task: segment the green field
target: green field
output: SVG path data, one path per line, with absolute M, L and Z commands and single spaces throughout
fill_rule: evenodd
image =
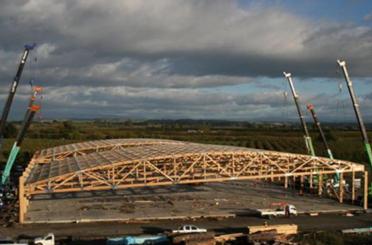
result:
M 230 145 L 296 153 L 304 153 L 306 152 L 301 130 L 295 125 L 252 124 L 244 123 L 235 123 L 199 121 L 191 121 L 181 122 L 177 121 L 115 122 L 105 122 L 99 121 L 85 122 L 73 121 L 61 122 L 53 121 L 55 122 L 35 122 L 31 127 L 26 136 L 21 153 L 17 161 L 18 164 L 26 164 L 34 152 L 41 149 L 54 146 L 89 140 L 117 138 L 157 138 L 178 140 L 211 144 Z M 330 126 L 325 126 L 326 136 L 328 137 L 330 146 L 336 158 L 366 163 L 366 158 L 364 153 L 359 131 L 348 126 Z M 19 123 L 13 123 L 12 127 L 8 127 L 7 138 L 4 143 L 2 161 L 3 163 L 7 156 L 12 143 L 19 127 Z M 317 154 L 321 156 L 326 156 L 323 146 L 316 131 L 312 128 L 311 132 Z

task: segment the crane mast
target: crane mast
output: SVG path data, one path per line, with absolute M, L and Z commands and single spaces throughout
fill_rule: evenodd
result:
M 30 126 L 35 114 L 40 110 L 40 106 L 32 104 L 28 109 L 26 112 L 25 118 L 23 122 L 22 126 L 18 134 L 10 152 L 5 168 L 1 177 L 1 181 L 0 186 L 4 186 L 8 182 L 10 173 L 20 149 L 22 143 L 24 139 L 26 132 Z
M 298 94 L 297 94 L 292 80 L 292 76 L 291 73 L 282 72 L 287 79 L 289 83 L 294 100 L 296 107 L 300 120 L 301 124 L 303 129 L 305 142 L 308 153 L 312 155 L 313 156 L 315 156 L 315 153 L 311 138 L 308 131 L 306 123 L 299 104 L 299 98 Z
M 334 159 L 332 152 L 329 146 L 322 128 L 319 120 L 316 113 L 313 105 L 312 104 L 308 104 L 307 107 L 312 116 L 314 123 L 316 126 L 320 135 L 324 146 L 330 159 Z M 333 179 L 335 184 L 339 183 L 339 175 L 337 172 Z
M 14 97 L 24 68 L 26 62 L 30 51 L 37 45 L 35 44 L 31 44 L 33 45 L 25 45 L 24 47 L 24 51 L 19 64 L 18 67 L 17 72 L 15 76 L 11 85 L 9 93 L 5 104 L 3 110 L 2 115 L 0 121 L 0 148 L 1 150 L 2 141 L 4 130 Z
M 339 65 L 343 72 L 343 73 L 348 89 L 352 102 L 354 111 L 356 116 L 359 127 L 363 141 L 365 150 L 370 168 L 372 168 L 372 152 L 370 143 L 368 137 L 367 133 L 360 110 L 360 106 L 357 98 L 354 91 L 352 80 L 351 80 L 347 69 L 346 62 L 347 61 L 341 60 L 337 60 L 338 65 Z M 370 191 L 370 195 L 372 195 L 372 184 L 371 182 Z
M 43 91 L 43 87 L 39 86 L 32 86 L 32 93 L 30 97 L 28 107 L 26 108 L 31 108 L 33 105 L 36 99 L 38 94 L 39 94 Z M 26 112 L 24 119 L 25 120 L 26 120 L 27 114 Z
M 308 104 L 307 107 L 307 108 L 311 114 L 313 119 L 314 123 L 316 126 L 320 135 L 324 146 L 330 159 L 334 159 L 332 152 L 329 146 L 322 128 L 319 120 L 316 113 L 315 112 L 314 106 L 312 104 Z

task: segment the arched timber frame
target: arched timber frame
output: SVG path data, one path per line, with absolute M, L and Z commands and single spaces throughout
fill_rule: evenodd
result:
M 176 141 L 172 140 L 154 139 L 142 138 L 138 139 L 135 138 L 131 139 L 115 139 L 97 140 L 77 143 L 57 146 L 49 148 L 36 152 L 33 158 L 36 159 L 39 164 L 44 163 L 48 163 L 52 161 L 65 159 L 65 158 L 84 155 L 94 152 L 113 150 L 122 148 L 140 146 L 164 144 L 184 144 L 185 142 Z
M 295 177 L 300 176 L 302 180 L 306 175 L 312 182 L 313 176 L 319 176 L 320 183 L 323 175 L 339 173 L 342 177 L 344 173 L 352 173 L 354 178 L 355 173 L 360 172 L 366 173 L 363 165 L 347 161 L 331 159 L 306 155 L 278 152 L 238 147 L 187 143 L 176 141 L 165 142 L 160 140 L 156 143 L 148 144 L 138 142 L 147 140 L 137 139 L 137 144 L 130 147 L 116 147 L 106 151 L 95 151 L 90 153 L 78 155 L 73 154 L 59 160 L 52 160 L 46 161 L 42 154 L 37 153 L 20 179 L 20 219 L 21 223 L 27 208 L 28 199 L 33 195 L 50 193 L 73 192 L 120 189 L 147 186 L 155 186 L 177 184 L 214 182 L 220 181 L 258 179 L 287 179 L 291 176 Z

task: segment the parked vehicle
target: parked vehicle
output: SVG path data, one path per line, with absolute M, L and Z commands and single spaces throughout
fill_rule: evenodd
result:
M 34 239 L 34 244 L 37 245 L 55 245 L 55 237 L 53 233 L 51 233 L 47 234 L 47 235 L 43 237 L 39 237 Z
M 28 245 L 28 243 L 26 242 L 18 242 L 13 240 L 9 238 L 0 238 L 0 245 Z
M 106 241 L 106 245 L 129 245 L 148 244 L 157 245 L 170 244 L 170 242 L 167 236 L 165 235 L 142 235 L 140 236 L 128 236 L 118 237 L 108 238 Z
M 184 225 L 180 227 L 176 230 L 173 230 L 172 233 L 178 233 L 182 234 L 189 233 L 200 233 L 207 232 L 207 230 L 206 229 L 198 228 L 197 226 L 193 225 Z
M 3 189 L 0 185 L 0 210 L 4 205 L 4 200 Z
M 274 209 L 257 209 L 257 210 L 262 217 L 266 217 L 268 218 L 280 216 L 288 216 L 293 215 L 297 216 L 297 210 L 295 206 L 290 204 L 285 204 L 287 205 L 282 205 Z

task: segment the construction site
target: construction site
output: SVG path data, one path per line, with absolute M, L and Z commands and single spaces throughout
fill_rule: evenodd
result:
M 180 141 L 155 139 L 110 139 L 85 142 L 59 146 L 38 151 L 33 157 L 19 181 L 19 223 L 27 225 L 11 230 L 15 236 L 26 233 L 33 235 L 46 234 L 49 227 L 56 227 L 55 235 L 62 237 L 68 236 L 101 238 L 106 236 L 142 233 L 149 228 L 138 229 L 138 225 L 156 225 L 157 229 L 151 227 L 150 232 L 171 229 L 174 224 L 180 225 L 191 221 L 202 226 L 211 226 L 220 237 L 230 233 L 229 229 L 241 229 L 239 225 L 233 225 L 227 230 L 223 227 L 228 223 L 241 222 L 248 225 L 265 223 L 265 219 L 260 218 L 259 210 L 263 208 L 276 208 L 289 203 L 297 208 L 296 218 L 292 218 L 291 222 L 305 223 L 303 230 L 310 230 L 319 225 L 317 219 L 334 219 L 336 214 L 341 219 L 346 214 L 358 214 L 356 224 L 349 221 L 339 228 L 349 228 L 369 224 L 370 215 L 365 213 L 368 208 L 368 175 L 364 165 L 340 160 L 331 160 L 327 158 L 238 147 L 200 144 Z M 115 226 L 124 222 L 128 224 L 126 230 L 122 227 L 108 230 L 99 228 L 108 223 Z M 285 225 L 288 220 L 279 218 L 269 223 Z M 333 183 L 336 174 L 340 185 L 338 189 Z M 101 230 L 93 233 L 88 223 Z M 69 230 L 72 224 L 80 227 L 74 231 Z
M 340 176 L 340 182 L 350 187 L 351 201 L 355 202 L 356 192 L 353 180 L 368 177 L 363 165 L 337 160 L 330 163 L 328 159 L 309 156 L 265 151 L 243 148 L 150 139 L 123 139 L 121 140 L 105 140 L 80 143 L 42 150 L 34 156 L 20 180 L 19 196 L 20 210 L 20 222 L 70 222 L 142 219 L 151 219 L 171 217 L 206 216 L 220 213 L 226 217 L 242 208 L 247 210 L 269 205 L 273 202 L 284 201 L 267 193 L 267 200 L 252 197 L 249 192 L 265 193 L 260 191 L 249 190 L 249 182 L 245 182 L 247 192 L 234 206 L 231 201 L 221 202 L 213 212 L 209 208 L 206 212 L 193 207 L 199 205 L 207 207 L 219 200 L 225 200 L 224 196 L 229 195 L 229 188 L 220 187 L 213 185 L 195 187 L 195 198 L 192 189 L 185 196 L 165 198 L 161 201 L 155 199 L 159 196 L 151 197 L 155 200 L 134 200 L 127 205 L 117 198 L 107 203 L 104 198 L 97 198 L 89 192 L 106 190 L 117 193 L 117 197 L 132 198 L 119 191 L 123 189 L 132 189 L 136 187 L 150 187 L 189 184 L 196 184 L 245 180 L 259 180 L 282 183 L 283 188 L 287 188 L 298 180 L 304 189 L 305 181 L 309 183 L 309 188 L 315 190 L 319 196 L 333 194 L 341 204 L 345 197 L 344 187 L 339 188 L 338 192 L 323 185 L 323 180 L 330 180 L 337 172 Z M 303 207 L 303 212 L 317 212 L 322 210 L 322 203 L 318 208 L 311 203 L 311 199 L 304 198 L 304 204 L 297 207 Z M 139 213 L 135 212 L 136 207 L 130 207 L 142 202 L 150 202 L 150 208 L 157 208 L 158 203 L 163 210 L 143 209 L 139 208 Z M 341 205 L 335 208 L 325 202 L 325 210 L 350 209 L 351 207 Z M 180 213 L 173 211 L 168 204 L 182 202 L 174 208 L 180 209 Z M 74 197 L 59 198 L 75 192 Z M 187 199 L 192 207 L 183 206 Z M 367 209 L 367 196 L 365 196 L 364 208 Z M 95 210 L 94 206 L 102 206 L 102 210 Z M 310 181 L 318 178 L 316 185 Z M 56 213 L 46 210 L 61 210 Z M 252 201 L 244 201 L 248 196 Z M 366 193 L 361 187 L 358 191 Z M 241 191 L 241 187 L 237 186 L 237 191 Z M 193 204 L 192 199 L 199 200 Z M 127 214 L 121 210 L 128 210 Z M 106 209 L 111 211 L 105 213 Z
M 224 227 L 224 220 L 238 220 L 242 217 L 252 217 L 246 222 L 259 225 L 266 222 L 264 218 L 297 215 L 299 224 L 303 216 L 311 216 L 315 229 L 318 217 L 337 214 L 344 215 L 359 214 L 362 218 L 356 224 L 366 226 L 371 225 L 368 212 L 369 183 L 368 167 L 363 164 L 334 158 L 312 104 L 308 106 L 328 157 L 316 156 L 311 138 L 301 108 L 300 102 L 290 73 L 283 73 L 289 83 L 302 128 L 305 142 L 304 146 L 308 154 L 299 154 L 232 146 L 147 138 L 105 139 L 62 145 L 36 151 L 18 181 L 9 181 L 25 135 L 35 115 L 40 109 L 38 101 L 42 88 L 34 85 L 22 126 L 10 152 L 1 178 L 1 205 L 2 221 L 5 226 L 16 226 L 3 230 L 14 235 L 19 235 L 26 231 L 35 235 L 46 231 L 40 224 L 54 225 L 83 224 L 101 222 L 102 227 L 108 222 L 116 222 L 157 224 L 174 220 L 178 224 L 197 220 L 201 222 L 213 219 L 220 221 L 220 228 Z M 337 61 L 346 78 L 368 159 L 372 163 L 369 141 L 349 75 L 344 61 Z M 27 56 L 35 45 L 26 45 L 25 49 L 7 100 L 4 107 L 0 128 L 2 135 Z M 111 231 L 107 233 L 96 232 L 103 237 L 115 234 L 121 235 Z M 352 222 L 344 228 L 356 228 Z M 58 235 L 67 235 L 62 232 L 54 231 Z M 214 230 L 219 229 L 218 224 L 214 224 Z M 77 230 L 77 234 L 69 234 L 82 236 Z

